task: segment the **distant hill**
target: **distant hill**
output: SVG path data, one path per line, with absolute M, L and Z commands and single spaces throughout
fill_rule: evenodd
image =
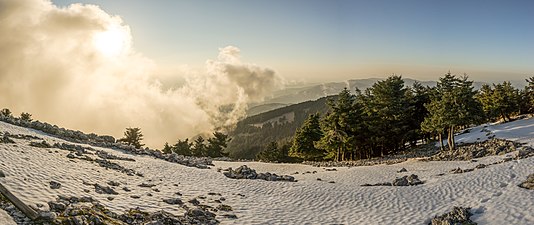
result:
M 248 117 L 238 123 L 235 130 L 230 133 L 232 139 L 228 145 L 227 149 L 232 157 L 241 158 L 253 159 L 258 152 L 271 141 L 284 142 L 290 141 L 297 128 L 301 126 L 308 115 L 315 113 L 320 113 L 324 114 L 328 110 L 327 101 L 334 96 L 320 98 L 314 101 L 308 101 L 283 107 Z
M 284 107 L 289 105 L 290 104 L 276 103 L 266 103 L 268 104 L 263 104 L 255 106 L 251 106 L 247 111 L 247 116 L 253 116 L 261 113 L 270 111 L 276 109 Z

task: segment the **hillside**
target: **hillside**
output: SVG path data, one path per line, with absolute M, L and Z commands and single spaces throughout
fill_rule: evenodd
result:
M 280 108 L 248 117 L 238 123 L 235 129 L 229 134 L 232 139 L 228 145 L 227 150 L 232 157 L 239 158 L 254 159 L 255 155 L 260 151 L 262 147 L 273 141 L 282 142 L 289 142 L 298 127 L 300 127 L 308 115 L 316 113 L 326 113 L 328 109 L 327 102 L 331 97 L 324 97 L 314 101 L 309 101 Z
M 56 200 L 60 195 L 74 202 L 87 199 L 120 214 L 131 208 L 139 207 L 127 215 L 144 218 L 143 213 L 131 214 L 143 211 L 155 213 L 163 209 L 170 214 L 158 214 L 170 218 L 201 206 L 214 215 L 213 223 L 234 224 L 305 224 L 428 224 L 433 217 L 450 211 L 456 206 L 466 207 L 471 220 L 479 224 L 534 224 L 534 216 L 531 212 L 534 207 L 534 191 L 518 187 L 533 171 L 534 157 L 519 158 L 527 152 L 534 153 L 531 148 L 521 147 L 508 153 L 495 156 L 488 156 L 468 161 L 433 161 L 413 159 L 397 164 L 353 167 L 323 168 L 299 164 L 279 164 L 252 162 L 230 162 L 214 161 L 210 169 L 199 169 L 165 161 L 149 156 L 132 155 L 116 150 L 83 145 L 84 151 L 72 151 L 55 148 L 44 148 L 30 143 L 43 141 L 68 145 L 77 145 L 31 129 L 19 127 L 0 122 L 0 131 L 3 135 L 9 133 L 15 143 L 0 143 L 0 170 L 3 174 L 0 182 L 27 204 L 44 211 L 61 205 L 49 203 Z M 534 117 L 503 124 L 487 124 L 474 128 L 470 132 L 457 136 L 464 142 L 472 142 L 483 136 L 489 136 L 520 141 L 534 148 L 534 137 L 530 128 L 534 126 Z M 298 182 L 279 182 L 259 180 L 239 180 L 227 178 L 217 170 L 230 167 L 235 168 L 241 165 L 246 165 L 262 173 L 291 174 Z M 414 173 L 419 183 L 408 186 L 367 186 L 391 181 Z M 107 169 L 95 161 L 103 154 L 97 152 L 105 152 L 109 161 L 123 168 L 133 170 L 140 174 L 131 176 L 115 169 Z M 0 221 L 13 220 L 0 210 Z M 198 209 L 195 215 L 210 215 Z M 192 214 L 186 213 L 182 220 L 191 219 Z

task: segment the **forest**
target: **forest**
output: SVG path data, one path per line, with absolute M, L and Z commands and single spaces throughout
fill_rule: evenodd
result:
M 534 77 L 527 78 L 527 86 L 521 89 L 514 88 L 509 81 L 492 85 L 484 84 L 478 91 L 473 87 L 473 83 L 466 74 L 459 76 L 448 73 L 441 77 L 434 87 L 424 86 L 417 82 L 410 86 L 405 86 L 401 76 L 394 75 L 376 83 L 365 90 L 352 90 L 345 89 L 337 95 L 324 98 L 283 108 L 248 118 L 240 122 L 235 130 L 229 134 L 232 138 L 227 149 L 231 157 L 284 162 L 308 160 L 334 160 L 338 161 L 362 159 L 394 154 L 409 147 L 434 141 L 441 141 L 441 149 L 455 149 L 454 134 L 462 129 L 490 121 L 510 121 L 513 117 L 521 114 L 534 113 Z M 289 113 L 295 112 L 295 121 L 266 122 L 259 128 L 257 123 Z

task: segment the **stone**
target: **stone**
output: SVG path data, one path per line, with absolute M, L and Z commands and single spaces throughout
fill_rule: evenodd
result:
M 408 172 L 407 169 L 403 168 L 401 168 L 398 172 L 397 170 L 398 173 L 407 172 Z
M 431 221 L 430 225 L 472 225 L 477 224 L 472 221 L 471 221 L 469 217 L 473 214 L 470 212 L 470 208 L 456 207 L 454 207 L 452 211 L 449 212 L 439 216 L 434 217 Z
M 59 202 L 55 202 L 51 201 L 49 202 L 48 203 L 48 204 L 50 211 L 55 212 L 63 212 L 66 208 L 67 206 L 63 203 Z
M 150 188 L 156 186 L 155 184 L 149 184 L 143 183 L 137 186 L 141 187 Z
M 407 178 L 409 176 L 404 176 L 400 178 L 396 178 L 392 183 L 393 186 L 408 186 L 409 184 L 409 182 Z
M 530 174 L 525 181 L 518 185 L 519 187 L 531 190 L 534 190 L 534 173 L 532 174 Z
M 53 189 L 59 189 L 61 187 L 61 183 L 54 181 L 50 181 L 50 188 Z
M 120 183 L 115 181 L 110 181 L 106 183 L 109 185 L 112 186 L 120 186 Z
M 196 206 L 200 204 L 200 202 L 195 198 L 188 201 L 188 202 Z
M 0 178 L 6 177 L 5 173 L 4 172 L 0 170 Z
M 233 210 L 231 206 L 223 204 L 219 205 L 215 208 L 218 210 L 223 211 L 231 211 Z
M 102 186 L 98 184 L 94 184 L 95 190 L 96 193 L 101 194 L 107 194 L 118 195 L 118 193 L 112 188 L 108 186 Z
M 163 203 L 164 202 L 171 205 L 175 205 L 177 204 L 182 205 L 183 203 L 181 199 L 177 198 L 170 198 L 168 199 L 163 199 Z

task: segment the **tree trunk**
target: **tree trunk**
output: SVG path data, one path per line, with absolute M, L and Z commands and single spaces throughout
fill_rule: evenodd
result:
M 452 135 L 451 137 L 452 131 L 452 127 L 449 127 L 447 131 L 448 132 L 448 136 L 447 138 L 449 150 L 451 151 L 453 150 L 452 139 Z
M 440 145 L 440 150 L 443 151 L 444 149 L 443 143 L 442 132 L 439 132 L 438 135 L 438 137 Z
M 454 126 L 452 126 L 451 129 L 451 136 L 452 142 L 451 140 L 452 145 L 452 149 L 454 150 L 456 146 L 455 145 L 455 139 L 454 132 L 455 134 L 454 130 Z

